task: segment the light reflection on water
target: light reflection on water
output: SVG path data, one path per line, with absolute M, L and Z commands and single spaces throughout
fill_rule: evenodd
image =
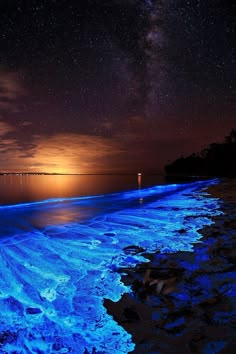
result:
M 24 203 L 9 205 L 0 205 L 1 218 L 0 219 L 0 236 L 7 236 L 17 232 L 18 234 L 31 231 L 36 228 L 41 230 L 50 225 L 66 224 L 76 222 L 81 223 L 101 214 L 108 213 L 129 208 L 136 208 L 155 200 L 163 195 L 171 194 L 175 191 L 186 187 L 184 186 L 172 184 L 172 185 L 150 187 L 143 189 L 127 191 L 123 193 L 113 193 L 96 196 L 87 196 L 68 198 L 55 198 L 42 201 L 38 201 L 30 203 Z
M 0 333 L 5 333 L 2 347 L 8 354 L 20 348 L 23 353 L 84 353 L 85 347 L 91 354 L 94 346 L 99 350 L 95 353 L 103 354 L 114 353 L 114 354 L 127 353 L 134 348 L 131 336 L 108 315 L 103 305 L 103 299 L 107 298 L 117 302 L 124 292 L 129 292 L 129 288 L 122 283 L 120 273 L 115 271 L 121 267 L 133 267 L 138 263 L 147 261 L 142 254 L 128 255 L 123 252 L 125 247 L 132 245 L 142 248 L 146 252 L 153 252 L 157 249 L 168 252 L 179 250 L 191 251 L 193 242 L 197 242 L 201 236 L 198 231 L 202 226 L 211 224 L 210 216 L 218 214 L 218 201 L 212 198 L 206 198 L 205 194 L 197 191 L 212 182 L 205 182 L 186 185 L 156 186 L 152 188 L 89 198 L 75 198 L 64 200 L 51 200 L 25 205 L 0 207 L 2 237 L 0 259 L 0 310 L 2 317 L 0 324 Z M 184 227 L 186 232 L 180 235 L 177 231 Z
M 69 223 L 72 222 L 82 222 L 100 213 L 116 210 L 132 202 L 136 206 L 137 197 L 133 198 L 129 197 L 128 203 L 123 201 L 118 197 L 108 195 L 108 193 L 131 189 L 134 191 L 141 187 L 141 181 L 144 187 L 162 181 L 163 183 L 163 178 L 159 176 L 145 176 L 142 181 L 140 176 L 132 175 L 80 175 L 78 176 L 70 175 L 7 175 L 5 176 L 0 176 L 0 208 L 1 212 L 0 225 L 0 236 L 6 236 L 16 232 L 20 233 L 43 228 L 49 225 Z M 94 202 L 90 200 L 91 196 L 105 194 L 105 197 L 95 197 Z M 17 205 L 17 208 L 1 208 L 5 205 Z
M 111 193 L 124 190 L 137 189 L 141 187 L 141 179 L 136 175 L 0 175 L 0 205 L 7 204 L 12 204 L 43 200 L 51 198 L 69 198 L 77 196 L 87 196 Z M 164 180 L 162 176 L 155 175 L 149 176 L 145 174 L 142 178 L 142 187 L 145 188 L 152 185 L 163 184 Z

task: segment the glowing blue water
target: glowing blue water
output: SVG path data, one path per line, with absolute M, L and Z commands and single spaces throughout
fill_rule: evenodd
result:
M 0 260 L 1 264 L 0 289 L 0 348 L 2 353 L 85 353 L 92 353 L 94 347 L 97 353 L 112 354 L 129 353 L 135 346 L 130 335 L 108 315 L 103 305 L 104 297 L 118 302 L 122 294 L 130 290 L 121 281 L 120 274 L 115 269 L 122 267 L 133 267 L 137 264 L 146 260 L 141 253 L 137 255 L 128 255 L 122 250 L 127 246 L 136 245 L 149 252 L 157 250 L 172 252 L 179 250 L 191 250 L 193 243 L 198 241 L 201 236 L 197 230 L 212 223 L 210 217 L 219 213 L 217 200 L 210 197 L 201 189 L 217 181 L 209 181 L 180 185 L 160 186 L 148 189 L 88 198 L 76 198 L 60 200 L 49 200 L 42 202 L 0 208 L 1 226 Z

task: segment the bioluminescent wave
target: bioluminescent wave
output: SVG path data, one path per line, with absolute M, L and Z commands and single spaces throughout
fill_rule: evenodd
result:
M 181 185 L 161 186 L 147 189 L 88 198 L 74 198 L 61 201 L 56 200 L 11 207 L 1 207 L 0 211 L 2 235 L 0 242 L 1 251 L 0 258 L 1 269 L 0 284 L 0 306 L 1 318 L 0 323 L 1 353 L 83 353 L 118 354 L 131 352 L 135 347 L 131 337 L 106 311 L 102 301 L 106 298 L 117 302 L 125 292 L 129 292 L 129 288 L 121 282 L 120 268 L 133 267 L 139 263 L 147 261 L 141 253 L 134 255 L 125 253 L 123 248 L 134 245 L 140 247 L 146 252 L 153 252 L 159 250 L 163 252 L 188 251 L 192 249 L 193 243 L 200 240 L 199 228 L 212 223 L 210 217 L 219 214 L 218 200 L 209 197 L 203 189 L 216 181 L 207 181 Z

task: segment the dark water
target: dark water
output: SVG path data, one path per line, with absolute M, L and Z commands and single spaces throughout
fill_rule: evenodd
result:
M 141 178 L 136 175 L 2 175 L 0 178 L 0 205 L 6 205 L 31 202 L 55 198 L 68 198 L 93 195 L 97 195 L 142 188 L 165 183 L 164 177 L 159 175 L 143 175 Z

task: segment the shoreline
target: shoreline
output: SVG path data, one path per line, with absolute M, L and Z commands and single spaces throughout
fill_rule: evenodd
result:
M 106 300 L 105 305 L 108 311 L 121 326 L 131 335 L 136 346 L 134 351 L 130 352 L 136 354 L 156 353 L 164 354 L 175 353 L 179 354 L 204 353 L 208 354 L 217 353 L 233 354 L 236 343 L 236 265 L 236 179 L 222 179 L 218 184 L 210 187 L 206 190 L 213 198 L 220 198 L 220 209 L 224 214 L 212 217 L 214 224 L 207 226 L 200 230 L 202 236 L 201 241 L 193 245 L 193 252 L 159 253 L 145 255 L 151 262 L 127 273 L 123 278 L 124 283 L 131 286 L 132 293 L 124 295 L 118 303 Z M 153 284 L 147 288 L 143 284 L 145 280 Z M 145 272 L 145 267 L 150 269 Z

